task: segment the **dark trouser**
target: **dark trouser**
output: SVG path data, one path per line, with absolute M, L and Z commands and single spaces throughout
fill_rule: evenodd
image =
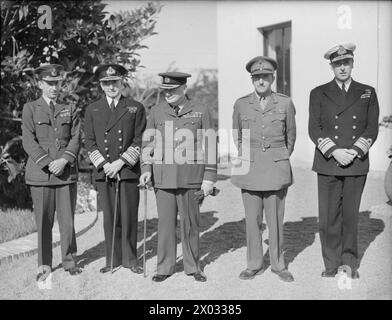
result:
M 358 218 L 360 202 L 367 175 L 355 176 L 331 176 L 318 174 L 318 189 L 319 211 L 319 230 L 322 249 L 322 253 L 326 270 L 332 270 L 337 268 L 342 265 L 348 265 L 353 270 L 357 270 L 357 261 L 358 255 L 357 240 Z
M 285 200 L 287 193 L 287 188 L 276 191 L 256 191 L 241 189 L 243 202 L 245 210 L 246 224 L 247 250 L 247 268 L 251 270 L 259 270 L 263 265 L 262 226 L 262 220 L 263 208 L 265 211 L 266 220 L 269 232 L 269 253 L 271 268 L 276 271 L 284 270 L 285 266 L 283 251 L 283 242 L 284 238 L 283 229 L 283 223 L 285 204 Z
M 200 189 L 155 189 L 158 214 L 158 238 L 157 261 L 157 274 L 170 275 L 175 272 L 176 256 L 176 251 L 177 247 L 176 238 L 177 212 L 179 212 L 180 218 L 180 227 L 183 255 L 184 270 L 186 274 L 191 274 L 201 270 L 199 263 L 199 220 L 200 214 L 199 205 L 193 194 Z
M 31 191 L 34 208 L 35 219 L 38 231 L 38 266 L 47 266 L 52 267 L 52 231 L 54 220 L 55 212 L 57 212 L 57 218 L 59 226 L 62 260 L 62 265 L 65 270 L 75 266 L 75 258 L 77 250 L 74 226 L 74 215 L 76 203 L 77 189 L 76 183 L 71 184 L 55 186 L 31 186 Z
M 137 236 L 138 216 L 139 196 L 138 181 L 134 180 L 124 180 L 119 182 L 119 186 L 118 205 L 116 223 L 113 260 L 113 266 L 117 266 L 121 265 L 125 267 L 137 266 Z M 116 188 L 116 180 L 109 180 L 108 182 L 104 181 L 96 181 L 99 196 L 101 201 L 103 211 L 104 219 L 103 223 L 104 227 L 105 244 L 106 262 L 106 266 L 110 266 L 111 262 L 111 257 L 113 230 L 115 202 Z

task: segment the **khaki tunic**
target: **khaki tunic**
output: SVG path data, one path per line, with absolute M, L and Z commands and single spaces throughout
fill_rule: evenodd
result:
M 239 158 L 242 162 L 233 168 L 232 183 L 242 189 L 258 191 L 269 191 L 278 190 L 291 185 L 293 181 L 291 167 L 289 159 L 294 147 L 296 137 L 295 108 L 290 97 L 277 93 L 272 94 L 267 104 L 263 110 L 258 100 L 256 93 L 252 93 L 237 100 L 234 106 L 233 121 L 233 129 L 238 129 L 238 137 L 234 134 L 235 142 L 239 152 Z M 250 169 L 245 173 L 237 170 L 242 166 Z M 244 150 L 248 145 L 250 149 Z

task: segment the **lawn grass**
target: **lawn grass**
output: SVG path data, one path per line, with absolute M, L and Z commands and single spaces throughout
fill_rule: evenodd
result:
M 37 231 L 34 215 L 32 211 L 28 210 L 10 209 L 3 210 L 5 211 L 0 210 L 0 243 L 6 242 L 29 234 Z

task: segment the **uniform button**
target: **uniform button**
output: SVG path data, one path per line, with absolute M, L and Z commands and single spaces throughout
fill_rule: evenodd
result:
M 262 138 L 263 139 L 265 139 L 264 135 Z
M 122 141 L 122 138 L 117 139 L 120 141 Z
M 109 134 L 107 133 L 109 132 L 105 132 L 105 135 Z
M 105 147 L 105 151 L 108 151 L 108 147 Z
M 264 152 L 267 150 L 263 147 L 262 150 Z
M 265 114 L 262 114 L 262 117 L 265 117 Z
M 105 138 L 104 143 L 107 143 L 107 140 Z
M 264 126 L 266 125 L 262 125 L 262 128 L 266 127 Z
M 118 130 L 118 133 L 122 133 L 122 130 Z
M 122 146 L 119 146 L 119 149 L 122 149 Z
M 352 139 L 355 139 L 356 137 L 357 136 L 352 136 Z
M 356 115 L 353 115 L 353 119 L 356 119 Z
M 178 127 L 174 128 L 177 130 L 178 130 Z
M 338 115 L 335 115 L 335 119 L 338 119 Z
M 355 124 L 352 128 L 355 130 L 356 128 Z
M 338 126 L 337 125 L 333 128 L 338 129 Z
M 54 128 L 54 131 L 57 131 L 57 128 Z
M 336 139 L 338 139 L 338 136 L 333 137 Z
M 107 158 L 110 158 L 110 156 L 111 155 L 107 154 Z

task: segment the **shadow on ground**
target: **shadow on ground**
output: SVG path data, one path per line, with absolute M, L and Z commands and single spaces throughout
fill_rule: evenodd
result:
M 214 262 L 222 255 L 246 246 L 246 234 L 245 219 L 238 221 L 228 222 L 214 229 L 203 234 L 200 238 L 200 249 L 201 265 L 203 269 L 207 265 Z M 318 221 L 317 217 L 305 217 L 301 221 L 287 222 L 284 225 L 284 236 L 285 240 L 284 253 L 286 266 L 293 262 L 297 256 L 314 242 L 316 233 L 318 232 Z M 384 230 L 385 226 L 382 220 L 374 218 L 370 218 L 370 211 L 365 211 L 359 213 L 358 246 L 359 253 L 358 262 L 359 266 L 366 250 L 379 234 Z M 157 238 L 158 218 L 147 220 L 146 240 L 146 260 L 150 259 L 157 255 Z M 82 253 L 78 258 L 78 266 L 83 267 L 105 256 L 104 241 Z M 215 211 L 201 212 L 200 227 L 200 232 L 210 229 L 218 220 L 214 215 Z M 268 239 L 264 239 L 265 246 L 264 261 L 264 268 L 270 266 L 268 247 Z M 138 223 L 138 242 L 143 241 L 143 221 Z M 180 272 L 184 271 L 182 258 L 176 263 L 176 272 Z M 142 244 L 138 249 L 137 254 L 141 264 L 143 252 Z M 177 244 L 181 241 L 180 237 L 179 222 L 176 230 Z M 266 226 L 263 222 L 260 230 L 265 231 Z M 246 265 L 246 255 L 243 258 L 244 269 Z

